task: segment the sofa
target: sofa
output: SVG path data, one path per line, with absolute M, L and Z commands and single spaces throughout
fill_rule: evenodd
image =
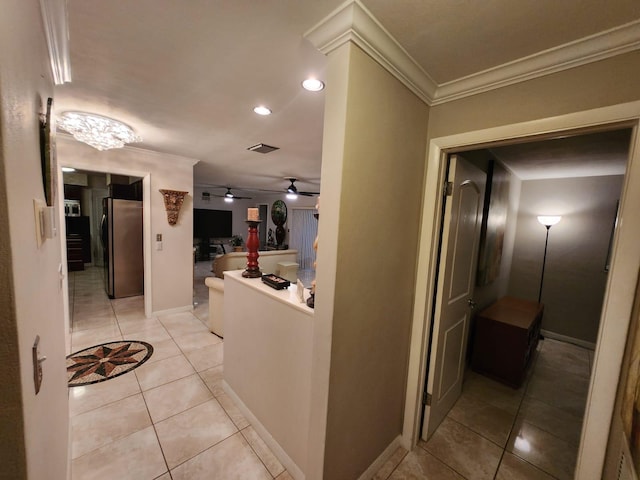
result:
M 286 250 L 277 250 L 259 251 L 258 263 L 260 269 L 264 274 L 269 273 L 279 274 L 278 262 L 297 262 L 297 255 L 298 251 L 294 249 L 288 249 Z M 247 263 L 247 252 L 231 252 L 215 256 L 212 266 L 212 271 L 217 278 L 224 278 L 223 272 L 230 270 L 245 270 Z

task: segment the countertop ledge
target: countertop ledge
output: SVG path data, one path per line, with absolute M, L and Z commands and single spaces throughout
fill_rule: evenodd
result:
M 273 288 L 262 282 L 261 278 L 248 278 L 242 277 L 242 270 L 232 270 L 224 272 L 224 281 L 229 280 L 238 282 L 247 286 L 275 300 L 288 305 L 312 317 L 315 311 L 306 305 L 306 303 L 301 303 L 297 295 L 297 289 L 296 284 L 292 283 L 290 287 L 279 290 Z M 305 302 L 310 295 L 309 289 L 305 288 L 304 293 Z

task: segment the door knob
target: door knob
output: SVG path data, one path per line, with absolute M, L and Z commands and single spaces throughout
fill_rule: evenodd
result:
M 471 299 L 468 299 L 468 304 L 471 309 L 475 309 L 477 305 L 476 302 Z

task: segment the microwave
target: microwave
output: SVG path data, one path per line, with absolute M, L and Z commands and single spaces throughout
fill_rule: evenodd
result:
M 66 200 L 66 198 L 64 202 L 65 216 L 81 216 L 81 214 L 80 201 L 76 200 Z

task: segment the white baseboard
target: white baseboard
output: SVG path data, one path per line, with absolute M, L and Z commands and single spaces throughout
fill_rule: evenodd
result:
M 402 436 L 398 435 L 387 447 L 380 455 L 367 469 L 357 480 L 371 480 L 384 464 L 394 453 L 402 444 Z
M 591 342 L 589 342 L 560 334 L 541 329 L 540 334 L 544 337 L 569 343 L 577 345 L 591 350 L 595 350 L 596 344 Z
M 225 392 L 229 395 L 257 433 L 260 437 L 271 450 L 292 477 L 296 480 L 305 480 L 305 474 L 271 435 L 268 431 L 242 401 L 225 380 L 222 380 L 222 385 Z
M 157 311 L 152 312 L 152 315 L 155 316 L 167 315 L 176 313 L 180 313 L 188 311 L 193 311 L 193 305 L 190 304 L 185 306 L 169 309 Z

